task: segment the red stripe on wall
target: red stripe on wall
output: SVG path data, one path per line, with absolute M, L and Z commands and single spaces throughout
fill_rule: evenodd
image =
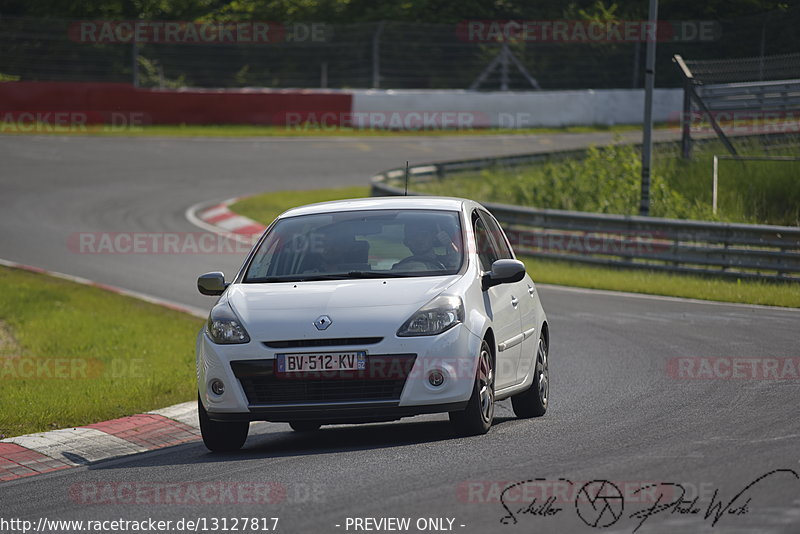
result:
M 324 114 L 336 122 L 352 111 L 352 94 L 332 91 L 248 89 L 192 89 L 164 90 L 135 88 L 131 85 L 114 83 L 50 82 L 0 82 L 0 120 L 29 121 L 32 113 L 41 122 L 65 120 L 74 125 L 75 121 L 85 117 L 87 124 L 111 123 L 116 119 L 120 124 L 124 121 L 141 120 L 141 124 L 244 124 L 283 125 L 290 115 L 296 123 L 308 119 L 312 121 Z M 79 114 L 78 117 L 56 117 L 54 113 Z

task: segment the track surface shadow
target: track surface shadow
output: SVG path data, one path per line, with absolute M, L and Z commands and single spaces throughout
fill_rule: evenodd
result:
M 188 443 L 159 450 L 160 454 L 145 453 L 130 457 L 130 461 L 109 463 L 103 462 L 87 466 L 89 470 L 102 470 L 123 468 L 225 463 L 257 459 L 306 456 L 311 455 L 384 449 L 429 443 L 478 439 L 483 436 L 465 437 L 457 435 L 446 419 L 432 421 L 379 423 L 372 424 L 325 427 L 315 432 L 301 433 L 293 431 L 286 425 L 286 429 L 250 435 L 242 450 L 229 453 L 210 453 L 201 442 Z M 511 417 L 495 417 L 492 430 L 517 419 Z

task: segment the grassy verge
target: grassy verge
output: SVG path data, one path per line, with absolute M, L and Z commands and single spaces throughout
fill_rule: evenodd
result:
M 526 265 L 528 272 L 536 282 L 568 286 L 619 291 L 736 303 L 743 303 L 800 308 L 800 284 L 786 284 L 755 281 L 728 280 L 697 276 L 667 273 L 634 269 L 616 269 L 600 266 L 586 265 L 574 262 L 547 260 L 530 257 L 520 257 Z
M 195 395 L 194 376 L 194 339 L 202 323 L 200 319 L 131 298 L 39 274 L 0 267 L 0 433 L 6 437 L 82 425 L 150 410 L 193 399 Z
M 728 153 L 719 143 L 710 143 L 696 149 L 692 160 L 686 161 L 680 158 L 675 147 L 662 147 L 655 155 L 651 186 L 651 212 L 653 216 L 683 219 L 788 225 L 800 225 L 800 162 L 780 161 L 719 161 L 719 211 L 715 214 L 712 209 L 712 157 Z M 413 184 L 413 190 L 440 196 L 456 189 L 463 196 L 481 201 L 599 213 L 638 214 L 640 198 L 641 158 L 639 150 L 628 144 L 590 149 L 584 160 L 551 161 L 529 166 L 493 169 L 456 175 L 440 180 Z M 798 137 L 793 144 L 770 150 L 753 141 L 735 140 L 740 155 L 796 155 L 800 142 Z
M 800 307 L 800 284 L 777 284 L 754 281 L 730 281 L 698 276 L 673 274 L 651 271 L 627 269 L 614 269 L 609 267 L 586 265 L 575 262 L 556 261 L 527 257 L 524 260 L 533 279 L 537 282 L 571 286 L 730 302 L 791 307 Z M 369 187 L 352 187 L 347 188 L 269 193 L 258 195 L 244 199 L 232 205 L 232 210 L 268 225 L 279 214 L 289 208 L 309 203 L 369 196 Z
M 285 191 L 268 193 L 257 195 L 243 199 L 230 206 L 231 210 L 267 225 L 271 223 L 278 215 L 290 208 L 307 204 L 335 200 L 366 197 L 370 195 L 370 188 L 366 186 L 351 187 L 303 191 Z
M 391 136 L 446 136 L 457 135 L 472 136 L 495 135 L 516 135 L 636 131 L 642 128 L 638 125 L 612 125 L 575 126 L 559 128 L 543 128 L 509 129 L 505 128 L 453 129 L 392 130 L 372 128 L 331 127 L 311 125 L 299 125 L 295 127 L 248 125 L 233 124 L 229 125 L 152 125 L 132 127 L 114 127 L 102 125 L 56 126 L 45 124 L 20 124 L 0 121 L 0 134 L 9 134 L 20 135 L 33 134 L 119 136 L 232 137 L 333 137 L 339 136 L 352 137 Z M 669 125 L 663 124 L 656 127 L 665 128 Z

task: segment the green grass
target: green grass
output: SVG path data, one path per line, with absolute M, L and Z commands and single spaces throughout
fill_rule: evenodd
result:
M 718 213 L 714 214 L 712 208 L 712 156 L 727 153 L 718 142 L 696 149 L 692 160 L 686 161 L 680 158 L 675 147 L 662 148 L 655 153 L 651 187 L 651 216 L 670 218 L 800 226 L 800 162 L 760 162 L 720 161 Z M 412 184 L 413 190 L 429 194 L 446 195 L 455 190 L 462 196 L 481 201 L 545 208 L 616 214 L 638 214 L 641 188 L 641 155 L 632 145 L 618 145 L 601 148 L 591 147 L 585 160 L 550 161 L 531 166 L 491 169 L 475 173 L 458 174 L 444 179 Z M 768 152 L 759 145 L 736 140 L 741 155 L 796 155 L 799 144 Z
M 575 262 L 548 260 L 530 257 L 521 257 L 535 282 L 568 286 L 688 298 L 726 302 L 778 306 L 800 308 L 800 284 L 774 283 L 755 281 L 729 280 L 707 277 L 667 273 L 635 269 L 620 269 L 582 264 Z
M 279 215 L 288 209 L 306 204 L 352 198 L 368 197 L 370 193 L 370 188 L 366 186 L 304 191 L 286 191 L 266 193 L 246 198 L 239 201 L 230 206 L 231 210 L 264 224 L 268 225 Z
M 195 397 L 194 344 L 203 320 L 182 313 L 96 288 L 25 271 L 0 267 L 0 431 L 5 437 L 87 424 L 137 413 L 191 400 Z
M 728 302 L 794 307 L 800 307 L 800 284 L 784 284 L 753 281 L 723 280 L 701 276 L 674 274 L 635 269 L 620 269 L 582 264 L 577 262 L 556 261 L 524 257 L 529 273 L 536 282 L 570 286 L 671 296 Z M 346 188 L 303 191 L 289 191 L 256 195 L 242 200 L 232 205 L 232 210 L 268 225 L 277 215 L 290 208 L 310 203 L 369 196 L 369 187 Z
M 0 134 L 26 135 L 35 134 L 117 136 L 218 137 L 320 137 L 343 136 L 349 137 L 390 136 L 439 136 L 462 135 L 468 136 L 495 135 L 516 135 L 634 131 L 642 129 L 640 125 L 612 125 L 578 126 L 558 128 L 503 129 L 499 128 L 463 129 L 439 129 L 417 130 L 357 129 L 346 127 L 322 127 L 311 125 L 299 125 L 295 127 L 248 125 L 152 125 L 114 128 L 102 125 L 70 126 L 56 127 L 45 124 L 18 124 L 0 121 Z M 664 124 L 657 127 L 668 127 Z

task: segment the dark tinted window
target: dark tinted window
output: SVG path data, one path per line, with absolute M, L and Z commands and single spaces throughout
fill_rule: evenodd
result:
M 496 246 L 499 259 L 513 259 L 513 254 L 507 242 L 505 235 L 494 217 L 487 212 L 481 211 L 480 213 L 483 220 L 485 220 L 487 229 L 493 238 Z
M 487 271 L 491 270 L 492 263 L 499 258 L 493 246 L 490 236 L 482 219 L 476 216 L 474 218 L 474 231 L 477 251 L 481 265 L 482 270 Z

